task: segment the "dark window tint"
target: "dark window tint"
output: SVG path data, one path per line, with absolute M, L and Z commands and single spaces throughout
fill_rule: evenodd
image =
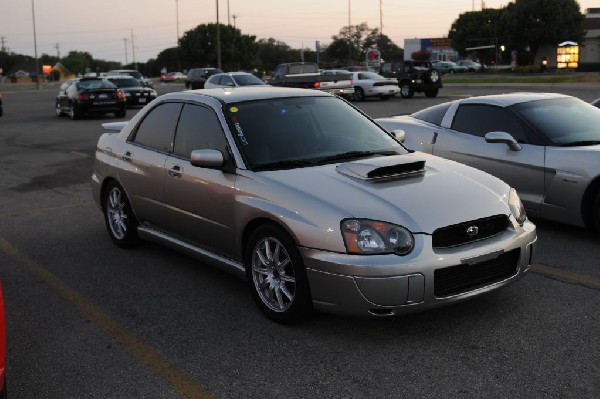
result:
M 198 149 L 215 149 L 219 150 L 225 155 L 227 154 L 225 137 L 217 117 L 211 110 L 197 105 L 186 104 L 183 109 L 176 133 L 174 147 L 174 154 L 184 157 L 189 159 L 192 151 Z
M 182 104 L 178 103 L 166 103 L 158 106 L 151 110 L 141 123 L 133 141 L 138 144 L 162 151 L 170 151 L 174 132 L 181 109 Z
M 494 131 L 501 131 L 509 133 L 519 142 L 527 142 L 523 127 L 512 113 L 501 107 L 479 104 L 467 104 L 459 107 L 453 121 L 452 129 L 477 136 L 483 137 L 486 133 Z
M 220 83 L 221 85 L 228 86 L 234 86 L 234 83 L 230 76 L 224 75 L 221 78 Z
M 441 125 L 443 118 L 451 104 L 452 103 L 446 103 L 437 105 L 412 114 L 411 117 L 430 123 L 437 125 Z

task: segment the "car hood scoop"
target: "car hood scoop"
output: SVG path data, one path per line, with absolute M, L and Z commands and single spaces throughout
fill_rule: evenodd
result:
M 425 160 L 413 157 L 412 155 L 408 154 L 409 155 L 390 156 L 352 162 L 341 164 L 336 167 L 337 172 L 347 176 L 364 180 L 373 180 L 402 178 L 417 174 L 425 173 Z

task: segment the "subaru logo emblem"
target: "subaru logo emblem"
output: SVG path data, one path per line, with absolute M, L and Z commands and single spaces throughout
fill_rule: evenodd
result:
M 466 233 L 469 236 L 476 236 L 479 232 L 479 228 L 476 226 L 471 226 L 467 228 Z

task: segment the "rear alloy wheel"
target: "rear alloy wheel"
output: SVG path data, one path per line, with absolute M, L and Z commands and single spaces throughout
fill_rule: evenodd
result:
M 135 245 L 139 240 L 137 233 L 137 229 L 138 223 L 132 210 L 131 205 L 124 190 L 119 184 L 113 181 L 106 188 L 102 207 L 108 232 L 112 240 L 117 246 L 125 248 Z
M 363 89 L 359 87 L 355 87 L 354 99 L 357 101 L 364 101 L 366 98 L 365 94 Z
M 77 120 L 81 118 L 81 111 L 80 111 L 75 103 L 71 103 L 70 105 L 69 112 L 69 117 L 73 120 Z
M 55 107 L 55 111 L 56 115 L 60 117 L 64 115 L 62 108 L 59 101 L 57 99 Z
M 401 97 L 406 98 L 412 98 L 414 95 L 414 91 L 410 83 L 408 82 L 404 82 L 400 84 L 400 91 Z
M 248 242 L 245 253 L 247 279 L 254 299 L 261 311 L 272 320 L 284 324 L 298 322 L 308 317 L 312 309 L 312 304 L 305 267 L 296 245 L 286 232 L 276 226 L 268 225 L 263 225 L 253 232 Z

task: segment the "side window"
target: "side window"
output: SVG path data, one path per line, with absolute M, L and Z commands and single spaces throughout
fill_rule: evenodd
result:
M 276 69 L 274 76 L 280 78 L 284 76 L 285 76 L 286 67 L 287 66 L 283 65 Z
M 415 113 L 411 115 L 414 118 L 430 123 L 440 126 L 445 115 L 451 104 L 452 103 L 442 103 L 444 104 L 437 105 Z
M 205 107 L 190 104 L 186 104 L 183 109 L 176 131 L 173 154 L 189 159 L 192 151 L 198 149 L 215 149 L 220 150 L 226 157 L 227 151 L 227 144 L 225 136 L 220 123 L 213 111 Z
M 221 79 L 221 85 L 228 86 L 234 86 L 233 79 L 232 81 L 231 77 L 224 75 Z
M 182 104 L 178 103 L 166 103 L 158 106 L 149 112 L 140 124 L 132 141 L 137 144 L 161 151 L 167 152 L 171 150 L 171 144 L 181 109 Z
M 503 108 L 495 106 L 478 104 L 467 104 L 459 107 L 452 123 L 452 129 L 477 136 L 482 137 L 487 133 L 493 131 L 503 131 L 511 134 L 518 142 L 525 143 L 527 142 L 526 134 L 523 127 L 513 114 Z

